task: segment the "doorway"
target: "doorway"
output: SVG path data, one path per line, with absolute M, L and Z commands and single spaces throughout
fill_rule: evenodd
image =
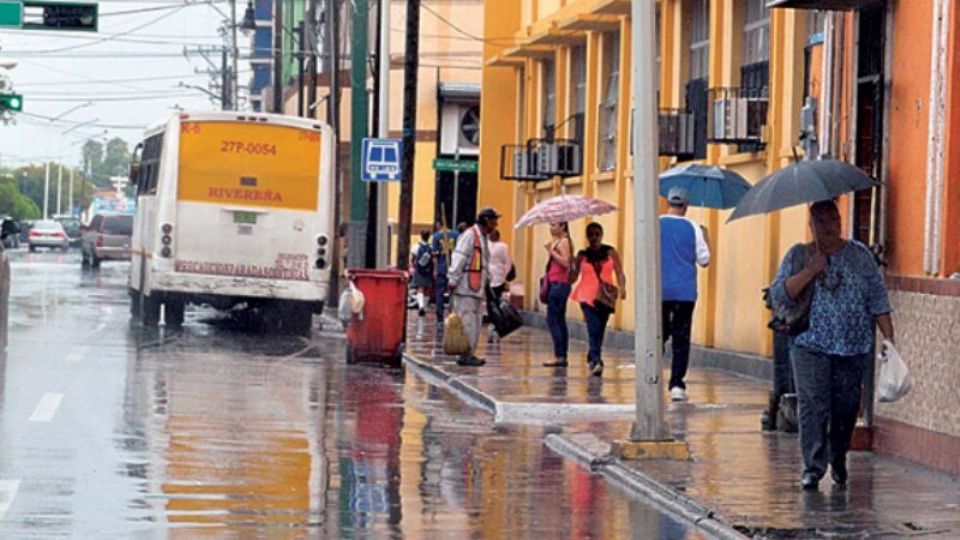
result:
M 446 171 L 436 172 L 435 221 L 443 221 L 450 229 L 455 228 L 457 222 L 465 222 L 473 225 L 477 211 L 477 197 L 478 177 L 477 173 L 459 173 L 459 186 L 457 190 L 457 203 L 456 222 L 453 217 L 455 173 Z
M 880 179 L 882 172 L 884 110 L 884 55 L 886 40 L 885 3 L 881 3 L 860 10 L 859 16 L 857 53 L 858 57 L 857 82 L 856 135 L 855 161 L 858 166 L 875 179 Z M 878 243 L 880 221 L 879 188 L 855 193 L 851 223 L 853 238 L 869 246 Z

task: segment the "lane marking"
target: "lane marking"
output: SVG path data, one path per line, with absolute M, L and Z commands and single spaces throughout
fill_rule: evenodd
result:
M 69 363 L 73 363 L 82 361 L 92 347 L 89 345 L 83 345 L 74 348 L 68 353 L 64 359 L 65 362 Z
M 29 419 L 30 422 L 43 422 L 48 423 L 52 421 L 63 399 L 64 394 L 47 392 L 43 396 Z
M 21 480 L 17 479 L 13 480 L 0 480 L 0 521 L 3 521 L 6 513 L 12 504 L 16 496 Z

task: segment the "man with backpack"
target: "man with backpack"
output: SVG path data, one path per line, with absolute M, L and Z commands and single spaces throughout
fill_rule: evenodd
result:
M 428 299 L 428 291 L 434 287 L 433 274 L 434 276 L 434 254 L 429 242 L 430 240 L 430 233 L 427 229 L 420 232 L 421 240 L 413 254 L 413 261 L 414 271 L 411 286 L 417 290 L 417 304 L 420 318 L 425 316 Z

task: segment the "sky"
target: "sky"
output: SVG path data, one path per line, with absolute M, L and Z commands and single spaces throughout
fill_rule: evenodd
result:
M 29 31 L 0 28 L 0 61 L 15 60 L 18 65 L 11 70 L 0 70 L 10 78 L 14 90 L 24 96 L 24 113 L 14 115 L 16 124 L 0 125 L 0 164 L 14 167 L 61 157 L 64 164 L 79 164 L 83 142 L 90 137 L 100 141 L 117 136 L 127 140 L 131 148 L 140 140 L 144 127 L 166 119 L 179 108 L 191 110 L 219 109 L 202 90 L 179 87 L 181 83 L 207 89 L 212 76 L 194 71 L 213 69 L 201 55 L 184 56 L 184 48 L 219 46 L 224 43 L 217 30 L 230 10 L 228 0 L 98 0 L 100 19 L 98 32 Z M 239 82 L 242 87 L 250 75 L 242 60 L 250 42 L 240 34 L 241 57 Z M 237 0 L 237 17 L 241 19 L 247 2 Z M 218 70 L 221 56 L 218 51 L 209 56 Z

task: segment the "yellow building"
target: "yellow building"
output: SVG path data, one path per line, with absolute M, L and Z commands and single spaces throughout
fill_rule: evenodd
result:
M 508 223 L 536 202 L 563 192 L 595 196 L 614 202 L 622 211 L 596 219 L 605 227 L 605 241 L 619 248 L 628 264 L 632 257 L 632 177 L 630 96 L 631 33 L 630 0 L 488 0 L 482 106 L 489 110 L 494 102 L 503 114 L 482 116 L 484 144 L 481 150 L 481 194 L 506 211 Z M 754 182 L 792 157 L 804 96 L 804 53 L 810 32 L 807 12 L 765 9 L 763 0 L 661 0 L 658 4 L 659 35 L 661 168 L 685 161 L 724 165 Z M 736 351 L 769 355 L 772 347 L 765 326 L 769 316 L 762 304 L 760 288 L 771 280 L 783 251 L 806 234 L 802 208 L 794 212 L 796 219 L 773 216 L 724 225 L 728 212 L 692 208 L 690 217 L 709 228 L 715 263 L 701 273 L 701 292 L 694 328 L 696 344 Z M 566 178 L 511 184 L 500 179 L 504 159 L 508 169 L 518 164 L 513 150 L 530 140 L 547 138 L 550 126 L 558 126 L 555 138 L 575 139 L 582 162 L 582 174 Z M 527 287 L 526 306 L 536 308 L 530 289 L 546 261 L 542 246 L 549 233 L 542 227 L 519 231 L 513 242 Z M 633 327 L 631 296 L 616 316 L 614 326 L 627 331 Z M 582 245 L 585 222 L 573 224 L 575 245 Z M 771 118 L 779 119 L 776 130 L 767 125 L 767 107 Z M 732 109 L 724 113 L 714 105 L 721 102 Z

